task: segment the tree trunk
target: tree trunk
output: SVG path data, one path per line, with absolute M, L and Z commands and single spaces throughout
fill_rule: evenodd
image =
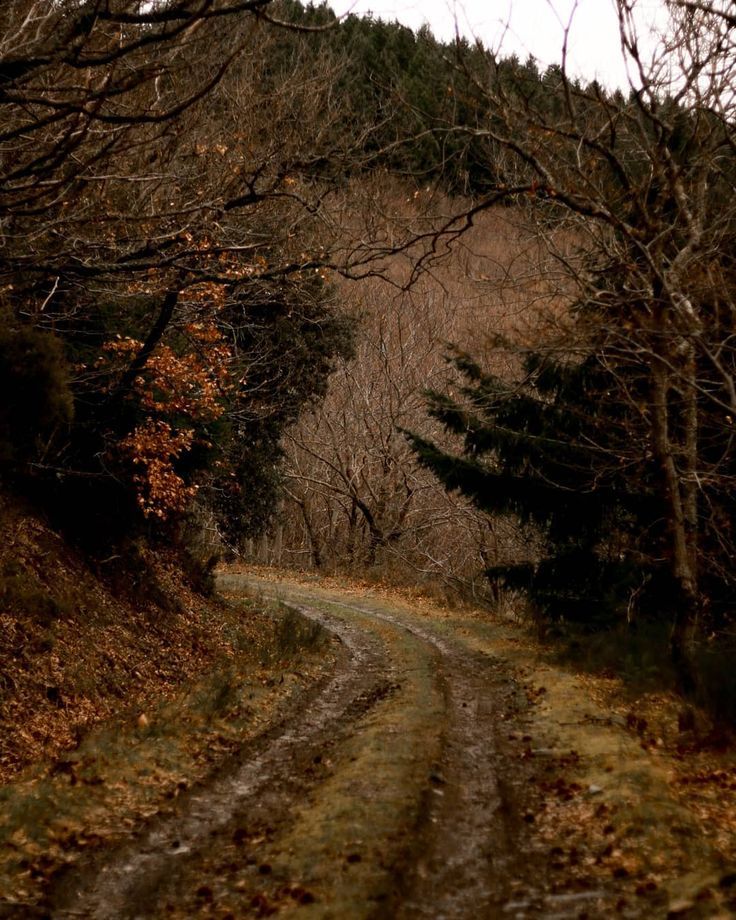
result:
M 670 570 L 672 589 L 668 599 L 673 605 L 670 651 L 680 691 L 686 695 L 692 695 L 696 685 L 693 655 L 699 605 L 695 550 L 697 533 L 697 521 L 692 519 L 693 510 L 691 493 L 695 486 L 694 471 L 687 468 L 694 462 L 687 449 L 688 441 L 695 432 L 687 432 L 685 436 L 685 464 L 684 477 L 679 474 L 675 460 L 675 451 L 670 437 L 669 406 L 671 387 L 668 368 L 658 362 L 652 369 L 652 428 L 654 452 L 661 471 L 664 505 L 670 539 Z
M 310 553 L 313 567 L 319 571 L 323 567 L 323 561 L 320 547 L 305 500 L 294 499 L 297 503 L 301 511 L 310 546 Z
M 178 302 L 179 290 L 170 290 L 165 295 L 155 322 L 142 346 L 122 376 L 113 394 L 113 399 L 118 399 L 125 396 L 133 385 L 136 378 L 145 367 L 149 358 L 165 333 L 173 317 Z

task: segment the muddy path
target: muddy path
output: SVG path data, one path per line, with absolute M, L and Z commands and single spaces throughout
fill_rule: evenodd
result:
M 535 781 L 542 759 L 520 755 L 518 743 L 529 722 L 530 697 L 507 661 L 459 631 L 383 601 L 343 596 L 303 586 L 258 582 L 252 576 L 221 575 L 220 590 L 233 595 L 256 588 L 287 603 L 329 631 L 341 648 L 333 674 L 296 703 L 284 721 L 269 727 L 220 774 L 182 798 L 174 814 L 155 820 L 132 842 L 84 867 L 72 869 L 51 891 L 41 915 L 55 918 L 252 917 L 297 913 L 306 918 L 431 918 L 451 920 L 504 917 L 660 916 L 652 904 L 622 904 L 617 885 L 550 875 L 548 844 L 540 840 L 534 823 L 539 804 Z
M 124 918 L 155 916 L 160 903 L 176 899 L 176 890 L 192 859 L 205 850 L 240 817 L 267 810 L 271 824 L 285 819 L 290 801 L 300 797 L 317 778 L 312 766 L 320 760 L 319 752 L 337 743 L 366 710 L 392 691 L 392 663 L 373 636 L 315 609 L 304 610 L 304 615 L 326 628 L 340 643 L 343 650 L 335 674 L 309 697 L 300 699 L 289 719 L 271 728 L 239 755 L 240 764 L 227 766 L 214 781 L 182 798 L 175 813 L 162 821 L 156 821 L 147 831 L 104 863 L 67 876 L 54 893 L 46 912 L 55 917 Z

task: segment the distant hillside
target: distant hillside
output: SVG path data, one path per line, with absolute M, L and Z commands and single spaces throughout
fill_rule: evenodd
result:
M 339 127 L 347 133 L 363 130 L 366 162 L 380 164 L 419 183 L 439 181 L 448 193 L 479 195 L 505 180 L 498 168 L 499 148 L 486 135 L 494 115 L 486 90 L 489 83 L 501 81 L 522 100 L 553 112 L 564 100 L 560 68 L 554 65 L 541 71 L 531 56 L 523 63 L 514 55 L 497 59 L 481 45 L 462 38 L 451 42 L 438 41 L 427 26 L 415 32 L 400 23 L 351 14 L 339 20 L 327 4 L 303 4 L 296 0 L 280 0 L 276 7 L 283 19 L 296 24 L 326 29 L 304 42 L 285 34 L 272 64 L 274 77 L 287 72 L 298 44 L 298 53 L 310 55 L 316 68 L 328 60 L 335 69 L 335 93 L 346 101 L 348 117 Z

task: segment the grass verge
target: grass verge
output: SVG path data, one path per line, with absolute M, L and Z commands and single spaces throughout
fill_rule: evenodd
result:
M 66 752 L 60 760 L 32 765 L 0 790 L 0 906 L 16 910 L 39 903 L 44 891 L 62 869 L 82 859 L 90 849 L 122 840 L 153 815 L 171 809 L 177 797 L 277 718 L 283 709 L 329 670 L 331 655 L 325 633 L 286 608 L 274 608 L 265 613 L 252 603 L 245 602 L 232 609 L 227 626 L 234 653 L 222 660 L 194 685 L 143 710 L 128 711 L 120 718 L 105 722 L 86 735 L 76 749 Z M 248 623 L 248 629 L 238 629 L 238 620 Z M 253 619 L 260 621 L 254 634 Z

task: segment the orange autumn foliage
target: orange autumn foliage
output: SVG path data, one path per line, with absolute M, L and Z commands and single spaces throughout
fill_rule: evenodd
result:
M 192 322 L 185 327 L 193 349 L 181 355 L 168 345 L 158 345 L 133 383 L 133 394 L 148 417 L 117 445 L 115 454 L 135 467 L 132 479 L 138 504 L 144 515 L 164 519 L 184 510 L 197 491 L 197 486 L 186 482 L 174 469 L 175 463 L 195 442 L 194 427 L 182 427 L 182 417 L 192 423 L 206 423 L 218 419 L 225 410 L 222 397 L 230 390 L 230 366 L 233 356 L 216 325 L 206 322 Z M 143 346 L 141 342 L 129 336 L 106 343 L 103 350 L 112 358 L 119 358 L 127 363 L 135 357 Z
M 173 464 L 183 452 L 191 448 L 194 438 L 193 429 L 174 431 L 168 423 L 160 420 L 148 419 L 120 443 L 121 454 L 129 458 L 136 469 L 133 477 L 138 505 L 146 516 L 153 516 L 163 520 L 175 512 L 182 512 L 197 492 L 197 485 L 189 485 L 173 470 Z

